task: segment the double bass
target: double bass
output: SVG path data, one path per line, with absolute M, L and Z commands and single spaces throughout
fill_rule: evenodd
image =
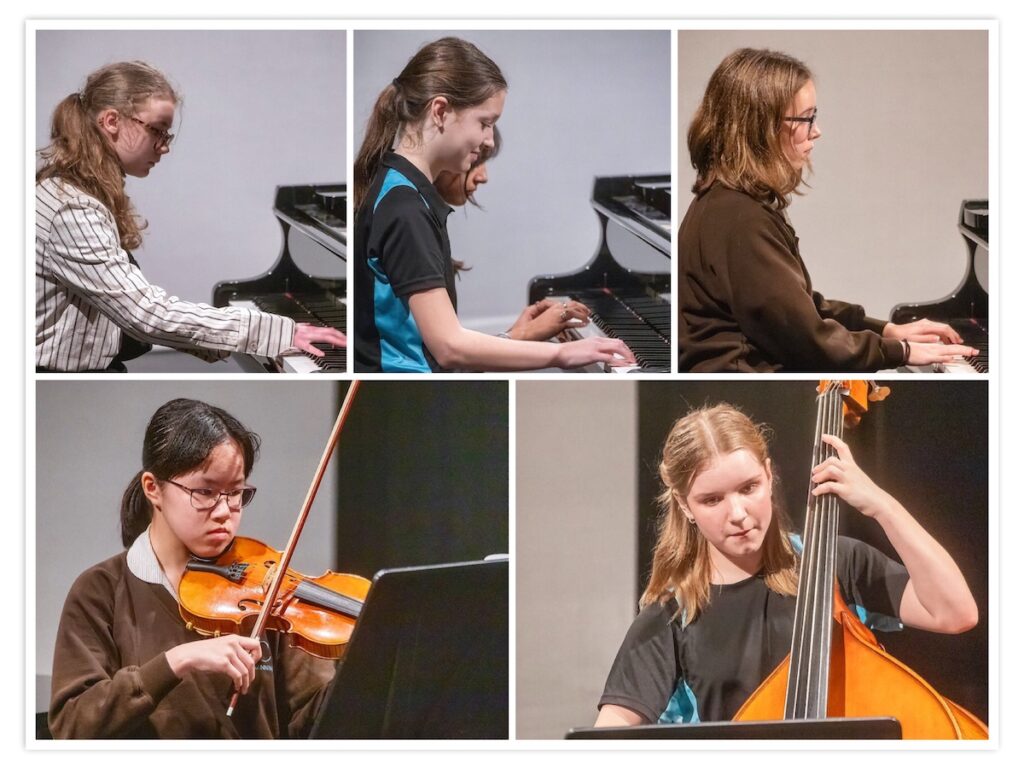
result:
M 735 721 L 853 717 L 894 717 L 899 721 L 904 739 L 988 739 L 988 729 L 980 719 L 948 699 L 902 662 L 885 652 L 872 633 L 845 604 L 839 592 L 836 576 L 836 553 L 839 514 L 838 499 L 832 494 L 814 495 L 809 491 L 791 652 L 750 696 L 734 716 Z M 820 382 L 812 468 L 836 453 L 820 439 L 825 433 L 842 437 L 844 425 L 854 426 L 867 410 L 870 402 L 884 399 L 889 390 L 865 381 L 826 381 Z

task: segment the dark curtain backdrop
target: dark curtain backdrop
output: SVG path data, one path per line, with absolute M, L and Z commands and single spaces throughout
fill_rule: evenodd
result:
M 503 381 L 407 381 L 363 381 L 343 434 L 336 461 L 339 495 L 336 550 L 338 567 L 369 577 L 382 568 L 478 560 L 489 554 L 508 552 L 508 384 Z M 340 384 L 339 407 L 348 385 Z
M 952 555 L 964 573 L 979 606 L 979 625 L 964 635 L 946 636 L 909 629 L 879 636 L 884 646 L 944 694 L 988 722 L 988 391 L 986 382 L 899 379 L 888 383 L 893 391 L 885 402 L 873 406 L 860 426 L 845 433 L 855 459 L 875 482 L 903 503 Z M 657 474 L 661 445 L 673 421 L 692 407 L 723 402 L 735 404 L 757 421 L 769 424 L 775 432 L 770 447 L 777 480 L 781 479 L 786 507 L 797 531 L 802 532 L 814 428 L 816 382 L 796 381 L 641 382 L 639 397 L 639 493 L 637 598 L 647 580 L 656 532 L 657 510 L 653 501 L 660 489 Z M 878 524 L 845 507 L 839 533 L 868 542 L 890 556 L 896 556 Z

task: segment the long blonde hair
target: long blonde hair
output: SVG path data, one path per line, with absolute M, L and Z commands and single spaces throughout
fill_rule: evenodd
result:
M 694 620 L 709 602 L 711 578 L 710 545 L 698 528 L 686 519 L 679 500 L 685 500 L 696 477 L 714 459 L 742 449 L 749 450 L 763 467 L 768 460 L 768 430 L 731 405 L 722 404 L 692 411 L 674 423 L 664 444 L 659 470 L 663 490 L 658 499 L 662 511 L 650 578 L 640 602 L 642 606 L 675 598 L 686 623 Z M 795 595 L 797 583 L 796 555 L 787 535 L 789 523 L 776 499 L 777 489 L 772 498 L 772 519 L 763 543 L 763 575 L 768 588 L 783 595 Z
M 730 188 L 742 191 L 781 210 L 788 205 L 787 195 L 797 191 L 802 181 L 802 171 L 794 169 L 787 158 L 782 143 L 783 119 L 795 95 L 813 76 L 804 62 L 777 51 L 744 48 L 736 51 L 725 58 L 711 76 L 700 105 L 689 127 L 687 139 L 691 163 L 698 173 L 692 191 L 699 194 L 717 181 Z
M 162 73 L 144 62 L 135 61 L 110 64 L 90 74 L 82 91 L 73 93 L 63 99 L 54 110 L 51 126 L 51 144 L 39 152 L 43 163 L 36 173 L 36 183 L 49 178 L 56 178 L 69 183 L 100 200 L 111 212 L 116 222 L 123 247 L 129 250 L 139 247 L 142 241 L 141 231 L 146 225 L 137 218 L 125 189 L 124 174 L 120 161 L 109 140 L 102 134 L 97 118 L 103 110 L 112 108 L 129 118 L 152 97 L 165 98 L 178 105 L 181 98 Z

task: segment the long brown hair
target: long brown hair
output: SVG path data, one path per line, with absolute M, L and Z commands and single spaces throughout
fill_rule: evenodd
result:
M 691 163 L 698 173 L 692 191 L 699 194 L 716 181 L 780 209 L 787 207 L 789 194 L 797 191 L 802 179 L 802 172 L 794 169 L 785 155 L 782 143 L 783 118 L 795 95 L 813 76 L 804 63 L 788 55 L 774 51 L 745 48 L 736 51 L 725 58 L 711 76 L 700 105 L 689 127 L 687 139 Z
M 162 73 L 144 62 L 134 61 L 110 64 L 90 74 L 82 91 L 70 94 L 59 103 L 53 113 L 49 146 L 38 152 L 44 164 L 36 172 L 36 183 L 49 178 L 56 178 L 69 183 L 100 200 L 111 211 L 117 225 L 123 247 L 130 250 L 142 244 L 141 230 L 146 226 L 136 216 L 124 186 L 124 173 L 118 157 L 111 144 L 98 126 L 98 116 L 104 110 L 112 108 L 129 118 L 152 97 L 164 98 L 178 104 L 181 98 Z
M 401 73 L 379 94 L 367 124 L 365 135 L 354 165 L 354 206 L 359 208 L 385 154 L 389 151 L 402 125 L 414 125 L 420 121 L 434 98 L 443 95 L 454 109 L 462 109 L 480 104 L 508 87 L 500 68 L 473 44 L 456 37 L 445 37 L 424 46 L 411 58 Z
M 749 450 L 762 466 L 768 461 L 768 428 L 755 423 L 735 407 L 727 404 L 693 410 L 674 423 L 664 444 L 659 471 L 664 490 L 658 498 L 662 511 L 650 578 L 640 602 L 642 606 L 675 598 L 686 622 L 693 621 L 709 601 L 711 577 L 710 545 L 696 526 L 686 519 L 679 500 L 685 500 L 696 477 L 713 459 L 742 449 Z M 789 523 L 780 505 L 776 503 L 778 483 L 773 486 L 772 519 L 763 543 L 763 574 L 767 587 L 783 595 L 795 595 L 797 583 L 796 559 L 793 547 L 787 536 Z

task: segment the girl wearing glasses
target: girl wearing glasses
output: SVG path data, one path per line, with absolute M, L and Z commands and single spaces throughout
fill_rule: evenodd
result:
M 144 437 L 142 470 L 136 474 L 124 494 L 121 506 L 121 532 L 125 551 L 87 570 L 75 581 L 65 601 L 55 646 L 49 725 L 56 738 L 268 738 L 301 736 L 309 730 L 323 691 L 333 675 L 334 665 L 291 647 L 280 633 L 269 633 L 259 640 L 231 634 L 204 640 L 185 626 L 177 606 L 178 586 L 189 557 L 216 558 L 236 536 L 244 508 L 256 493 L 246 482 L 258 453 L 259 438 L 223 410 L 194 400 L 178 399 L 161 406 L 151 418 Z M 232 688 L 243 694 L 232 717 L 225 715 Z
M 573 368 L 599 361 L 633 363 L 633 355 L 620 340 L 593 339 L 557 345 L 514 339 L 515 326 L 503 339 L 462 328 L 456 313 L 455 267 L 445 223 L 451 210 L 434 185 L 443 172 L 461 176 L 495 147 L 495 125 L 502 113 L 508 85 L 498 66 L 470 42 L 450 37 L 431 42 L 415 54 L 403 70 L 377 97 L 355 165 L 356 247 L 355 276 L 356 370 L 362 372 L 425 372 L 464 369 L 516 370 L 550 367 Z M 574 309 L 567 305 L 556 310 L 562 322 L 568 320 Z
M 41 151 L 42 163 L 36 174 L 36 365 L 39 372 L 125 372 L 124 362 L 147 352 L 154 343 L 175 347 L 212 362 L 236 351 L 273 358 L 294 347 L 320 357 L 324 355 L 311 344 L 318 341 L 345 347 L 346 337 L 334 329 L 298 324 L 288 318 L 241 308 L 219 308 L 180 300 L 148 282 L 130 252 L 142 245 L 141 224 L 125 191 L 125 175 L 144 178 L 169 151 L 173 136 L 170 132 L 180 97 L 161 73 L 143 62 L 120 62 L 104 67 L 88 76 L 84 89 L 65 98 L 53 112 L 50 146 Z
M 680 370 L 705 372 L 836 371 L 850 372 L 871 371 L 907 364 L 928 364 L 978 354 L 947 324 L 925 320 L 899 325 L 867 317 L 862 306 L 826 299 L 814 290 L 786 212 L 791 194 L 798 193 L 816 140 L 820 137 L 814 81 L 806 65 L 790 56 L 768 50 L 740 49 L 729 55 L 714 72 L 687 135 L 691 163 L 698 174 L 692 190 L 696 195 L 683 220 L 679 235 Z

